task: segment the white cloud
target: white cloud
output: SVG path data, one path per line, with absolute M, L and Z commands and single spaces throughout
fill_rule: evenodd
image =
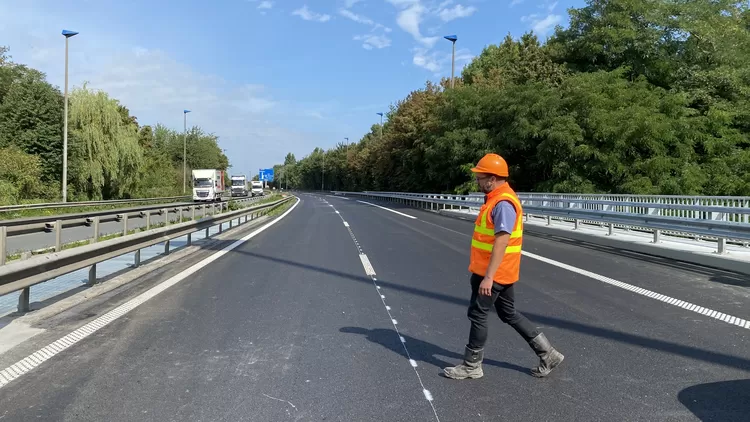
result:
M 391 33 L 392 29 L 374 21 L 368 17 L 361 15 L 359 15 L 347 9 L 340 9 L 339 14 L 344 17 L 358 23 L 372 27 L 372 32 L 381 29 L 387 33 Z M 370 50 L 374 48 L 379 48 L 379 49 L 387 47 L 391 45 L 391 40 L 387 37 L 383 35 L 359 35 L 354 37 L 354 40 L 360 41 L 364 41 L 363 48 Z
M 257 9 L 272 9 L 274 4 L 274 2 L 273 1 L 269 1 L 265 0 L 267 1 L 263 1 L 258 5 Z
M 386 0 L 401 10 L 398 14 L 396 20 L 399 27 L 403 30 L 411 35 L 417 41 L 427 47 L 432 47 L 440 37 L 426 37 L 421 33 L 420 26 L 423 20 L 426 9 L 419 0 Z
M 330 20 L 331 16 L 327 14 L 321 14 L 310 11 L 306 5 L 292 12 L 292 15 L 296 15 L 301 17 L 303 19 L 309 21 L 326 22 Z
M 477 9 L 473 6 L 465 7 L 459 4 L 454 7 L 450 9 L 444 8 L 439 12 L 439 16 L 443 21 L 448 22 L 459 18 L 463 18 L 471 16 Z
M 363 48 L 370 50 L 373 48 L 377 48 L 380 49 L 388 47 L 391 45 L 391 41 L 388 37 L 381 35 L 359 35 L 352 38 L 357 41 L 363 41 Z
M 345 0 L 345 8 L 347 8 L 347 9 L 352 7 L 356 4 L 362 1 L 363 0 Z
M 512 0 L 509 6 L 511 7 L 524 3 L 525 0 Z
M 354 13 L 349 10 L 345 9 L 340 9 L 339 14 L 355 22 L 367 25 L 374 26 L 375 22 L 371 19 Z
M 562 16 L 555 14 L 550 14 L 543 18 L 535 14 L 531 14 L 533 15 L 528 15 L 521 18 L 522 22 L 530 22 L 532 30 L 538 35 L 544 36 L 550 32 L 554 27 L 562 22 Z
M 440 51 L 431 51 L 424 48 L 418 47 L 414 49 L 413 64 L 431 72 L 437 77 L 445 76 L 450 78 L 450 69 L 452 56 L 452 52 Z M 469 63 L 474 57 L 467 49 L 461 49 L 456 51 L 456 55 L 455 59 L 456 65 L 456 75 L 458 76 L 465 65 Z

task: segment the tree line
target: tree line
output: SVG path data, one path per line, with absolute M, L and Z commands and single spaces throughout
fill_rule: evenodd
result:
M 377 124 L 355 144 L 340 144 L 328 150 L 316 148 L 298 162 L 290 153 L 284 163 L 276 166 L 276 182 L 303 189 L 364 190 L 465 193 L 476 189 L 469 169 L 487 152 L 501 153 L 509 163 L 512 183 L 518 191 L 596 193 L 716 195 L 750 195 L 750 13 L 746 2 L 725 0 L 588 0 L 583 8 L 569 10 L 570 22 L 568 28 L 559 27 L 543 44 L 532 31 L 514 40 L 509 34 L 500 45 L 489 45 L 457 76 L 453 90 L 447 78 L 436 84 L 430 82 L 390 107 L 384 126 Z
M 92 89 L 85 85 L 73 88 L 69 95 L 68 124 L 68 201 L 153 197 L 181 195 L 183 191 L 183 133 L 168 128 L 161 124 L 141 125 L 125 106 L 105 92 Z M 46 80 L 46 75 L 40 71 L 12 61 L 8 47 L 0 47 L 0 204 L 12 204 L 30 201 L 56 201 L 61 199 L 63 156 L 63 93 Z M 188 192 L 190 188 L 190 169 L 195 168 L 227 169 L 230 163 L 219 147 L 217 136 L 203 131 L 200 127 L 194 126 L 187 133 L 187 144 Z

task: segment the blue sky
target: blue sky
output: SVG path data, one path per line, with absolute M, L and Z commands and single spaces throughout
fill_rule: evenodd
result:
M 257 169 L 281 162 L 288 151 L 301 158 L 317 146 L 328 148 L 347 138 L 355 142 L 380 118 L 376 114 L 430 81 L 450 76 L 450 42 L 443 39 L 443 35 L 457 34 L 457 72 L 487 45 L 499 43 L 508 32 L 515 38 L 532 29 L 543 39 L 552 32 L 555 24 L 568 25 L 567 8 L 584 6 L 584 0 L 226 0 L 211 2 L 191 0 L 138 0 L 127 2 L 108 0 L 0 0 L 0 44 L 9 46 L 14 60 L 44 71 L 53 85 L 64 86 L 64 38 L 59 34 L 63 28 L 81 32 L 70 41 L 69 86 L 79 86 L 86 80 L 92 88 L 103 89 L 126 105 L 142 124 L 160 123 L 182 130 L 182 109 L 189 109 L 188 122 L 218 135 L 236 173 L 257 174 Z

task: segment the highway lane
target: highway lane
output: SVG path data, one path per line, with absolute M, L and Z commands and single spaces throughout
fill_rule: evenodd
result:
M 13 421 L 38 417 L 43 420 L 389 420 L 459 420 L 580 421 L 615 420 L 742 420 L 750 409 L 747 396 L 750 367 L 746 330 L 623 290 L 549 264 L 525 258 L 518 293 L 518 308 L 540 326 L 566 357 L 564 364 L 545 380 L 534 379 L 527 372 L 537 359 L 513 330 L 492 319 L 483 380 L 453 381 L 439 376 L 442 367 L 458 362 L 468 333 L 467 243 L 472 224 L 414 210 L 401 210 L 419 218 L 413 219 L 351 200 L 301 194 L 302 202 L 282 221 L 155 298 L 0 390 L 1 416 Z M 709 275 L 662 269 L 662 264 L 528 236 L 524 249 L 586 269 L 613 267 L 609 275 L 627 283 L 645 283 L 644 274 L 659 274 L 659 292 L 679 297 L 691 290 L 685 275 L 698 279 Z M 362 267 L 357 247 L 366 254 L 375 271 L 377 289 Z M 394 326 L 406 342 L 408 358 Z
M 39 232 L 28 234 L 8 237 L 7 246 L 8 254 L 36 250 L 55 246 L 55 236 L 54 232 Z M 61 239 L 63 244 L 84 240 L 93 238 L 94 226 L 87 227 L 82 225 L 81 227 L 72 227 L 63 229 Z M 123 221 L 100 222 L 99 235 L 104 236 L 116 233 L 122 233 L 124 226 Z M 146 226 L 146 217 L 129 217 L 127 224 L 127 229 L 132 230 L 144 227 Z M 150 219 L 150 225 L 163 224 L 165 221 L 165 216 L 156 214 L 156 210 L 153 210 Z M 196 217 L 202 217 L 207 211 L 205 208 L 196 209 Z M 177 214 L 171 213 L 169 217 L 171 221 L 176 222 L 178 219 Z M 190 211 L 183 211 L 183 216 L 188 219 L 191 215 Z M 210 215 L 212 209 L 208 208 L 208 213 Z M 232 198 L 236 200 L 245 198 Z M 197 203 L 200 205 L 210 205 Z M 218 211 L 219 202 L 216 209 Z M 170 209 L 167 205 L 165 208 Z M 260 200 L 259 196 L 256 200 Z
M 454 401 L 480 399 L 487 414 L 508 420 L 743 420 L 750 409 L 748 374 L 750 370 L 750 343 L 745 329 L 672 306 L 524 256 L 521 282 L 517 290 L 519 308 L 545 331 L 555 345 L 566 355 L 566 361 L 551 378 L 540 382 L 524 373 L 536 360 L 518 335 L 495 317 L 486 356 L 496 362 L 485 367 L 485 379 L 468 384 L 436 377 L 430 386 L 440 415 L 450 421 L 467 417 L 466 407 L 452 405 Z M 458 359 L 469 332 L 464 308 L 470 291 L 467 283 L 468 241 L 474 224 L 404 207 L 396 210 L 418 218 L 412 219 L 353 201 L 325 197 L 345 218 L 374 267 L 385 292 L 397 314 L 402 331 L 419 342 L 411 356 L 424 362 L 433 373 Z M 643 257 L 529 235 L 524 240 L 524 250 L 642 287 L 745 318 L 750 317 L 747 285 L 738 275 Z

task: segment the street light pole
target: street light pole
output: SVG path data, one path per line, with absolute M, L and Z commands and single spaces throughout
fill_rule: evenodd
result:
M 186 193 L 186 134 L 187 136 L 186 127 L 186 115 L 191 111 L 186 109 L 183 111 L 184 119 L 184 123 L 183 146 L 183 195 L 187 194 Z
M 63 163 L 62 186 L 62 201 L 63 203 L 67 202 L 67 160 L 68 116 L 68 52 L 69 38 L 70 38 L 78 34 L 78 32 L 66 30 L 62 30 L 62 34 L 65 38 L 65 69 L 64 92 L 64 123 L 63 146 Z
M 446 39 L 452 42 L 452 61 L 451 82 L 451 89 L 455 88 L 454 87 L 455 77 L 454 78 L 455 72 L 455 44 L 457 40 L 458 39 L 456 35 L 449 35 L 444 37 Z
M 323 151 L 322 166 L 322 173 L 321 188 L 321 192 L 325 191 L 324 190 L 324 181 L 325 163 L 325 151 Z
M 380 112 L 378 113 L 377 113 L 380 117 L 381 118 L 380 125 L 380 137 L 382 141 L 383 131 L 383 117 L 384 113 Z

